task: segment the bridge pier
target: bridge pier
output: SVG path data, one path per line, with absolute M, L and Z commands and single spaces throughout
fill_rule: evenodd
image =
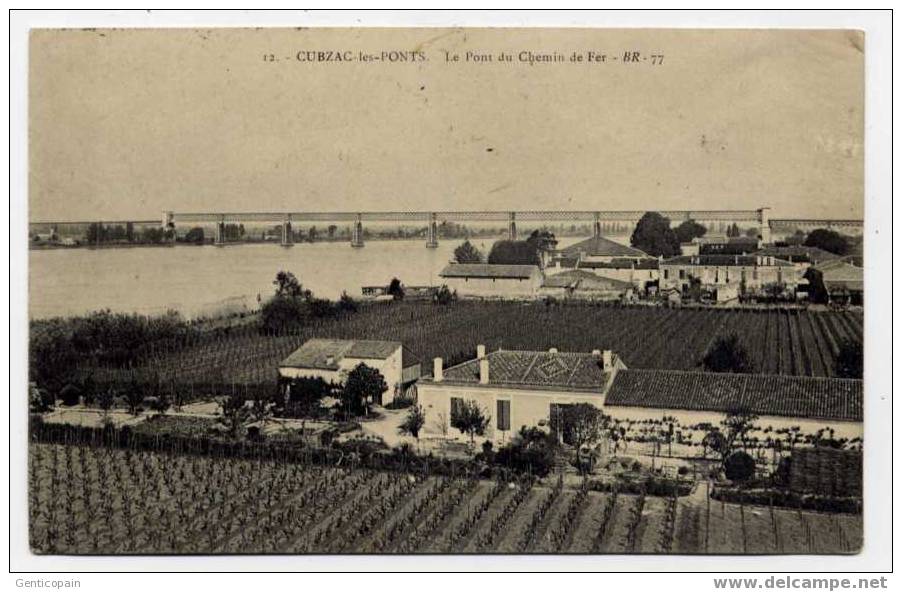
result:
M 517 240 L 516 212 L 509 212 L 509 240 L 513 241 Z
M 352 227 L 352 235 L 351 246 L 355 248 L 361 248 L 364 246 L 363 237 L 362 216 L 358 213 Z
M 430 213 L 429 217 L 429 221 L 427 229 L 427 239 L 426 248 L 438 248 L 437 233 L 437 217 L 435 213 Z
M 225 224 L 224 217 L 220 217 L 215 226 L 214 245 L 219 247 L 224 246 L 225 242 Z
M 291 223 L 290 215 L 283 218 L 281 230 L 281 246 L 285 247 L 289 247 L 293 246 L 293 235 Z

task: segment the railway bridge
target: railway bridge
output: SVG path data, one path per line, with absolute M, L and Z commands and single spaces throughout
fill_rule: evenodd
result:
M 524 222 L 591 222 L 595 236 L 601 235 L 604 222 L 618 222 L 636 224 L 646 210 L 524 210 L 519 211 L 378 211 L 356 212 L 222 212 L 190 213 L 164 211 L 162 222 L 165 227 L 190 224 L 213 224 L 215 228 L 215 244 L 221 245 L 226 243 L 226 224 L 249 222 L 281 224 L 281 243 L 289 247 L 293 241 L 292 224 L 316 222 L 342 222 L 351 224 L 351 247 L 363 247 L 364 224 L 370 222 L 420 223 L 426 226 L 426 247 L 437 248 L 439 224 L 446 222 L 498 222 L 506 224 L 509 239 L 516 241 L 518 224 Z M 764 207 L 754 210 L 666 210 L 658 212 L 674 221 L 694 220 L 703 224 L 715 222 L 742 223 L 758 226 L 765 241 L 769 241 L 771 229 L 776 225 L 790 226 L 813 225 L 820 227 L 830 224 L 834 226 L 862 225 L 862 221 L 786 220 L 771 220 L 768 215 L 769 208 Z

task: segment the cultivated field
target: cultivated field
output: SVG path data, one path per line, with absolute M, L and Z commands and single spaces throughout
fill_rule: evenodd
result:
M 549 306 L 539 303 L 461 301 L 445 306 L 422 302 L 391 303 L 363 306 L 360 312 L 336 319 L 314 321 L 297 335 L 263 336 L 250 326 L 224 334 L 202 336 L 196 343 L 173 349 L 158 346 L 145 352 L 143 364 L 136 370 L 140 374 L 153 374 L 175 382 L 260 384 L 275 381 L 277 363 L 310 337 L 322 337 L 393 340 L 401 342 L 430 369 L 432 357 L 442 357 L 448 365 L 472 358 L 478 343 L 490 348 L 577 351 L 610 349 L 622 356 L 628 366 L 638 368 L 697 369 L 709 345 L 719 336 L 735 332 L 750 352 L 756 372 L 771 374 L 821 376 L 835 376 L 834 357 L 842 340 L 862 341 L 862 314 L 853 312 L 819 312 L 775 309 L 755 310 L 673 309 L 642 307 L 625 308 L 584 305 Z M 96 379 L 127 380 L 126 371 L 100 371 L 91 367 Z
M 677 553 L 852 553 L 861 547 L 861 516 L 823 514 L 710 502 L 699 489 L 687 497 L 672 499 L 647 496 L 605 494 L 562 488 L 558 485 L 516 486 L 485 481 L 415 476 L 407 474 L 244 460 L 175 455 L 74 446 L 33 444 L 30 449 L 30 539 L 34 552 L 74 554 L 191 553 Z

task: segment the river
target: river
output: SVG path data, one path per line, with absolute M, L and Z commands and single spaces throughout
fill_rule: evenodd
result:
M 291 271 L 316 296 L 337 299 L 343 291 L 360 298 L 362 285 L 386 285 L 395 276 L 407 285 L 433 285 L 439 283 L 438 275 L 451 258 L 460 240 L 441 240 L 437 249 L 427 249 L 423 240 L 368 241 L 364 248 L 354 249 L 344 242 L 301 243 L 287 249 L 276 244 L 246 244 L 225 246 L 187 246 L 90 249 L 84 248 L 35 250 L 29 252 L 30 319 L 82 314 L 97 310 L 159 314 L 169 309 L 177 310 L 188 318 L 256 308 L 258 295 L 265 300 L 273 291 L 273 279 L 279 270 Z M 484 253 L 489 252 L 494 238 L 472 241 Z M 579 239 L 561 239 L 562 246 Z

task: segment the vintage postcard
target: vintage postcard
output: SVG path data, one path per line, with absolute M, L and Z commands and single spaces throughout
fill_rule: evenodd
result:
M 865 33 L 838 29 L 295 28 L 32 29 L 28 57 L 29 332 L 28 529 L 31 551 L 39 555 L 297 554 L 856 554 L 868 538 L 863 527 Z

